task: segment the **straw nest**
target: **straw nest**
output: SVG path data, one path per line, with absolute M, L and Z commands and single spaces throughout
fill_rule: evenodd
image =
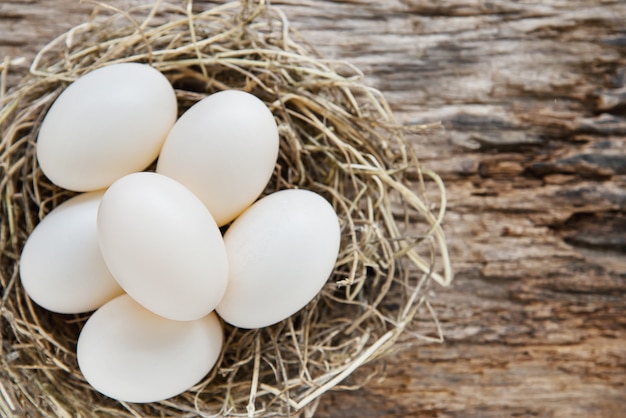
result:
M 124 13 L 99 4 L 89 21 L 60 36 L 40 52 L 23 82 L 3 97 L 0 112 L 0 171 L 1 327 L 0 416 L 277 416 L 312 415 L 321 394 L 346 384 L 359 385 L 361 379 L 347 379 L 359 366 L 389 352 L 402 334 L 420 335 L 414 319 L 437 323 L 424 291 L 429 282 L 450 283 L 451 273 L 441 223 L 446 202 L 442 181 L 432 172 L 420 166 L 414 152 L 380 92 L 363 84 L 361 73 L 348 64 L 322 60 L 290 26 L 281 10 L 261 3 L 228 3 L 206 10 L 196 10 L 190 1 L 182 6 L 160 3 Z M 342 225 L 342 245 L 336 268 L 321 294 L 298 314 L 274 326 L 258 330 L 241 330 L 226 326 L 226 342 L 219 363 L 203 381 L 184 394 L 163 402 L 148 404 L 127 404 L 113 401 L 92 390 L 79 373 L 75 356 L 77 334 L 88 315 L 57 315 L 41 309 L 30 301 L 20 285 L 18 268 L 21 249 L 30 232 L 45 215 L 72 194 L 51 184 L 39 170 L 34 151 L 39 125 L 49 106 L 68 83 L 90 70 L 116 62 L 145 62 L 162 71 L 175 86 L 181 112 L 208 94 L 224 89 L 241 89 L 252 93 L 269 105 L 279 125 L 281 139 L 279 161 L 266 192 L 295 187 L 316 191 L 333 203 Z M 435 202 L 427 202 L 423 191 L 430 187 L 439 193 Z M 9 67 L 3 66 L 4 80 Z

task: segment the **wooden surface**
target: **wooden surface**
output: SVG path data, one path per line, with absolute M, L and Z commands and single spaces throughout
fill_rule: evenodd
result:
M 294 26 L 326 57 L 349 60 L 366 74 L 367 82 L 383 90 L 403 123 L 441 122 L 443 127 L 413 138 L 422 162 L 444 177 L 450 200 L 445 224 L 457 278 L 450 289 L 435 288 L 436 307 L 446 338 L 445 345 L 426 344 L 386 359 L 383 374 L 358 391 L 335 392 L 322 399 L 317 417 L 499 417 L 520 416 L 565 417 L 622 417 L 626 410 L 626 6 L 625 0 L 557 0 L 535 1 L 499 0 L 376 0 L 337 1 L 289 0 L 272 4 L 281 6 Z M 86 18 L 92 6 L 72 0 L 2 0 L 0 7 L 0 56 L 14 58 L 12 84 L 24 73 L 35 51 L 55 36 Z M 139 1 L 108 0 L 108 4 L 124 7 Z

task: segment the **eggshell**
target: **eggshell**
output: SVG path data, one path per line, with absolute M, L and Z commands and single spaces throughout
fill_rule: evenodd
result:
M 198 320 L 182 322 L 165 319 L 145 309 L 127 295 L 122 295 L 101 307 L 87 321 L 80 334 L 77 346 L 77 357 L 79 368 L 89 384 L 102 394 L 121 401 L 145 403 L 163 400 L 177 395 L 187 390 L 197 383 L 212 369 L 219 357 L 223 341 L 223 330 L 220 322 L 214 312 Z
M 194 105 L 184 113 L 171 130 L 163 146 L 157 165 L 157 172 L 176 179 L 197 195 L 209 209 L 220 226 L 228 223 L 259 197 L 269 180 L 277 160 L 279 144 L 277 127 L 271 112 L 263 102 L 251 94 L 242 91 L 226 90 L 209 96 Z
M 222 236 L 209 211 L 196 196 L 176 181 L 159 174 L 148 172 L 129 174 L 115 182 L 103 196 L 98 213 L 97 225 L 100 245 L 105 262 L 120 285 L 129 295 L 146 308 L 159 315 L 174 320 L 194 320 L 204 316 L 214 309 L 225 291 L 228 271 L 228 263 Z
M 123 175 L 142 170 L 155 160 L 168 133 L 177 118 L 177 103 L 174 91 L 168 80 L 157 70 L 146 64 L 122 63 L 99 68 L 84 75 L 68 86 L 55 101 L 43 120 L 37 141 L 37 158 L 43 172 L 56 185 L 75 191 L 90 191 L 104 188 Z
M 25 243 L 20 260 L 20 273 L 22 285 L 29 296 L 39 305 L 53 312 L 68 314 L 80 313 L 94 310 L 123 292 L 106 267 L 99 248 L 96 225 L 97 209 L 104 192 L 93 192 L 75 196 L 54 209 L 37 225 Z
M 240 328 L 258 328 L 270 325 L 285 319 L 302 308 L 317 295 L 331 274 L 338 255 L 340 240 L 340 229 L 337 216 L 332 206 L 318 194 L 303 190 L 284 190 L 269 195 L 256 202 L 234 221 L 224 236 L 230 267 L 228 286 L 225 294 L 217 309 L 217 313 L 227 322 Z

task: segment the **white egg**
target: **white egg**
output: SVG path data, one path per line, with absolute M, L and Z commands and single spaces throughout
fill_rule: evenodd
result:
M 194 105 L 181 116 L 168 135 L 158 160 L 157 172 L 172 177 L 183 184 L 198 196 L 209 209 L 219 226 L 227 224 L 258 198 L 270 179 L 277 160 L 279 144 L 278 130 L 272 113 L 262 101 L 250 94 L 241 91 L 227 90 L 209 96 Z
M 228 286 L 225 295 L 215 311 L 227 322 L 240 328 L 259 328 L 273 324 L 289 317 L 310 302 L 322 288 L 332 272 L 337 258 L 340 244 L 340 229 L 337 216 L 332 206 L 318 194 L 303 190 L 284 190 L 268 195 L 255 203 L 236 219 L 226 232 L 224 238 L 230 266 Z
M 21 281 L 26 292 L 37 304 L 53 312 L 68 314 L 85 312 L 94 310 L 123 292 L 106 267 L 99 248 L 96 225 L 97 211 L 103 192 L 92 192 L 73 197 L 50 212 L 36 227 L 27 240 L 22 252 L 20 262 L 20 271 Z
M 164 75 L 149 65 L 134 63 L 123 63 L 103 67 L 90 72 L 79 78 L 65 89 L 51 106 L 42 123 L 37 142 L 37 158 L 43 172 L 56 185 L 73 191 L 90 191 L 104 188 L 123 175 L 143 170 L 155 160 L 168 133 L 177 118 L 177 102 L 173 88 Z
M 77 345 L 77 358 L 79 367 L 87 382 L 99 392 L 116 400 L 139 403 L 160 401 L 177 395 L 189 389 L 196 384 L 213 368 L 219 357 L 223 342 L 223 329 L 218 317 L 213 313 L 194 321 L 181 322 L 165 319 L 143 308 L 127 295 L 122 295 L 101 307 L 88 320 L 81 331 Z
M 204 316 L 214 309 L 225 291 L 228 271 L 228 262 L 221 233 L 208 210 L 196 196 L 175 180 L 156 173 L 142 172 L 128 175 L 113 183 L 103 196 L 98 213 L 97 225 L 100 245 L 104 260 L 117 281 L 128 294 L 147 309 L 166 318 L 183 321 L 194 320 Z

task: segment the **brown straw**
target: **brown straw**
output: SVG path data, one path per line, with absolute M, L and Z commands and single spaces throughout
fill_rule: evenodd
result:
M 361 73 L 349 64 L 321 59 L 291 27 L 281 10 L 259 2 L 229 3 L 198 11 L 190 1 L 182 6 L 160 3 L 123 12 L 98 3 L 89 21 L 56 38 L 38 54 L 27 77 L 14 89 L 3 93 L 0 111 L 0 279 L 2 288 L 1 319 L 0 416 L 113 417 L 310 416 L 325 391 L 362 384 L 352 374 L 360 366 L 391 351 L 403 334 L 440 341 L 439 327 L 424 289 L 434 282 L 447 286 L 453 278 L 441 224 L 446 202 L 443 183 L 434 172 L 421 167 L 406 136 L 407 130 L 398 124 L 380 92 L 363 84 Z M 242 89 L 262 99 L 274 113 L 281 137 L 279 161 L 266 192 L 299 187 L 320 193 L 332 203 L 341 220 L 342 244 L 335 270 L 321 294 L 297 314 L 274 326 L 258 330 L 241 330 L 226 326 L 226 343 L 217 366 L 202 382 L 180 396 L 153 404 L 126 404 L 109 399 L 90 388 L 78 369 L 75 354 L 76 338 L 88 315 L 58 315 L 37 307 L 25 294 L 19 280 L 19 258 L 24 242 L 39 220 L 73 194 L 52 185 L 39 169 L 35 156 L 36 135 L 47 109 L 63 89 L 76 78 L 96 68 L 119 62 L 147 62 L 165 74 L 175 87 L 181 112 L 208 94 L 225 89 Z M 437 201 L 426 201 L 424 190 L 437 191 Z M 416 324 L 425 325 L 436 332 L 424 336 Z M 6 79 L 10 61 L 4 60 L 2 81 Z

